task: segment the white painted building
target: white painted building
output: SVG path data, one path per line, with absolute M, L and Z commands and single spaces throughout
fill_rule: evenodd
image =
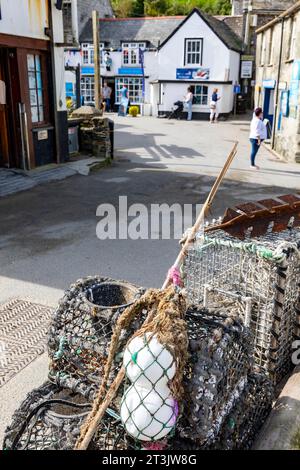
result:
M 209 105 L 214 87 L 218 88 L 221 99 L 219 103 L 219 112 L 225 116 L 233 110 L 233 86 L 239 79 L 240 55 L 242 44 L 240 38 L 222 21 L 194 9 L 189 16 L 141 18 L 105 18 L 100 20 L 101 74 L 103 80 L 107 81 L 113 90 L 113 104 L 117 109 L 120 99 L 120 90 L 124 84 L 129 88 L 130 103 L 140 105 L 149 104 L 153 115 L 170 111 L 177 100 L 182 100 L 189 85 L 193 87 L 196 102 L 193 107 L 194 117 L 204 117 L 210 112 Z M 92 37 L 92 26 L 90 21 L 81 34 L 81 92 L 86 104 L 94 101 L 94 63 Z M 67 93 L 74 90 L 74 76 L 69 75 L 66 80 Z M 110 58 L 111 66 L 107 68 L 107 57 Z

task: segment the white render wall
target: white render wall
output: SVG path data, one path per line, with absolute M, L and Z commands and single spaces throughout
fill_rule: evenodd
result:
M 184 47 L 186 38 L 203 38 L 203 52 L 202 67 L 210 69 L 210 77 L 208 82 L 217 82 L 232 81 L 232 85 L 224 84 L 201 82 L 209 87 L 209 96 L 211 96 L 213 89 L 217 87 L 222 98 L 219 103 L 219 113 L 228 113 L 232 111 L 233 105 L 233 84 L 239 81 L 239 74 L 240 54 L 227 48 L 224 44 L 198 15 L 199 14 L 195 13 L 191 17 L 159 51 L 158 59 L 159 75 L 159 80 L 176 80 L 177 83 L 163 83 L 164 91 L 163 102 L 160 106 L 160 110 L 168 111 L 175 101 L 182 98 L 189 84 L 176 79 L 176 68 L 192 68 L 192 66 L 184 66 Z M 209 112 L 209 101 L 208 106 L 194 105 L 192 109 L 196 112 Z M 193 85 L 193 81 L 189 82 Z
M 2 18 L 0 21 L 0 33 L 47 40 L 50 40 L 44 33 L 44 28 L 49 26 L 48 15 L 47 0 L 1 0 L 1 8 Z

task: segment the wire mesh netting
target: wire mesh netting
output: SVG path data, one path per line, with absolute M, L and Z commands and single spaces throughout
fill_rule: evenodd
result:
M 97 276 L 79 280 L 67 290 L 56 311 L 50 327 L 48 338 L 48 349 L 51 362 L 50 364 L 49 379 L 57 385 L 66 387 L 84 394 L 88 397 L 99 387 L 108 353 L 110 340 L 117 320 L 126 307 L 132 303 L 142 295 L 144 290 L 126 282 L 114 280 Z M 128 330 L 123 332 L 120 341 L 120 352 L 125 345 L 127 339 L 140 324 L 136 320 Z
M 80 428 L 85 421 L 91 408 L 91 404 L 81 395 L 48 382 L 30 393 L 13 416 L 11 425 L 6 430 L 3 447 L 7 450 L 72 450 L 80 433 Z M 89 450 L 123 450 L 136 448 L 136 444 L 126 433 L 117 414 L 109 408 L 106 414 L 99 426 L 89 446 Z
M 184 266 L 185 285 L 190 303 L 203 303 L 208 307 L 238 314 L 249 327 L 253 335 L 254 343 L 254 358 L 257 366 L 268 373 L 274 382 L 278 383 L 291 368 L 292 342 L 300 336 L 299 304 L 300 261 L 299 263 L 300 233 L 299 229 L 288 229 L 279 233 L 268 233 L 258 239 L 254 238 L 242 242 L 220 230 L 211 233 L 204 238 L 198 238 L 188 251 Z
M 230 317 L 226 314 L 216 313 L 194 306 L 189 308 L 186 315 L 187 326 L 188 330 L 190 359 L 186 369 L 184 381 L 185 393 L 183 403 L 183 415 L 178 426 L 180 437 L 194 440 L 200 445 L 208 444 L 215 441 L 224 420 L 246 387 L 248 374 L 252 366 L 252 349 L 251 344 L 252 340 L 247 329 L 238 318 Z

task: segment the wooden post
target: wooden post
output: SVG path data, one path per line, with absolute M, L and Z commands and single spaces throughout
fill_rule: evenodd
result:
M 100 61 L 100 49 L 99 40 L 100 42 L 99 33 L 99 14 L 95 9 L 92 13 L 93 32 L 94 54 L 94 68 L 95 90 L 95 109 L 101 109 L 102 98 L 101 87 Z

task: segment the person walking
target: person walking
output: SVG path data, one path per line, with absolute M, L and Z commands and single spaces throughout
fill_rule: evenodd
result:
M 129 102 L 129 93 L 127 88 L 124 84 L 123 86 L 120 93 L 121 93 L 121 98 L 118 115 L 121 116 L 126 116 L 127 114 L 127 110 Z
M 103 100 L 105 104 L 105 111 L 110 112 L 111 110 L 111 100 L 112 88 L 108 86 L 108 82 L 104 82 L 104 85 L 102 90 L 102 94 Z
M 218 121 L 219 114 L 218 111 L 218 101 L 222 98 L 218 96 L 218 90 L 216 87 L 213 91 L 212 98 L 211 96 L 210 108 L 211 112 L 210 113 L 210 123 L 217 123 Z
M 267 138 L 267 130 L 266 126 L 263 121 L 263 113 L 262 108 L 259 107 L 255 109 L 251 123 L 250 128 L 251 156 L 250 154 L 251 168 L 257 170 L 260 168 L 255 163 L 255 159 L 262 142 Z
M 187 109 L 188 113 L 187 120 L 190 121 L 192 120 L 192 114 L 193 96 L 192 87 L 188 87 L 187 91 L 187 95 L 185 97 L 185 102 Z

